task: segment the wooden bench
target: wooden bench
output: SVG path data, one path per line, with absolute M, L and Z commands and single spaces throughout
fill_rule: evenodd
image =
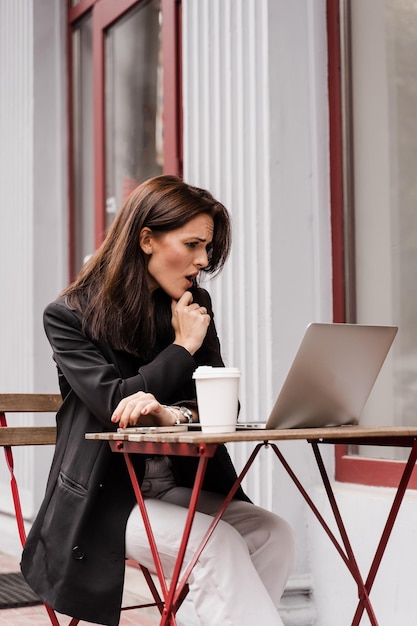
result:
M 39 413 L 52 412 L 56 413 L 61 404 L 62 400 L 60 394 L 0 394 L 0 418 L 1 422 L 0 435 L 0 446 L 54 445 L 56 438 L 56 428 L 53 426 L 7 426 L 6 414 L 15 413 Z
M 54 445 L 56 440 L 56 428 L 52 426 L 8 426 L 6 414 L 17 413 L 37 413 L 56 412 L 61 404 L 62 400 L 60 394 L 0 394 L 0 447 L 3 447 L 11 478 L 11 488 L 16 519 L 20 540 L 23 548 L 26 540 L 26 534 L 20 500 L 19 490 L 14 472 L 14 462 L 12 450 L 13 446 L 44 445 Z M 53 626 L 61 626 L 53 609 L 48 605 L 43 603 Z M 68 626 L 75 626 L 79 623 L 78 619 L 73 618 Z

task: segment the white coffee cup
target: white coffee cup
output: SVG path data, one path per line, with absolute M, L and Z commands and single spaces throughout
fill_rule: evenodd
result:
M 236 429 L 236 425 L 238 412 L 238 399 L 240 372 L 238 368 L 226 367 L 199 366 L 195 371 L 193 375 L 196 385 L 197 399 L 200 423 L 203 432 L 211 433 L 232 432 Z

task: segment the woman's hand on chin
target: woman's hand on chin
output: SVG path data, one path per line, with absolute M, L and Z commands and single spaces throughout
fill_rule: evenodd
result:
M 182 346 L 186 349 L 193 355 L 201 346 L 207 333 L 211 318 L 206 309 L 193 301 L 192 294 L 187 290 L 178 301 L 172 300 L 172 324 L 175 334 L 175 338 L 174 343 Z

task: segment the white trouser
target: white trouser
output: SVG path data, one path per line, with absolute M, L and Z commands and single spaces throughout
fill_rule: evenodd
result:
M 194 617 L 181 618 L 181 614 L 191 610 L 186 601 L 177 613 L 178 621 L 187 625 L 212 626 L 251 626 L 258 623 L 268 626 L 282 625 L 277 608 L 286 583 L 295 561 L 295 543 L 293 531 L 286 521 L 274 514 L 250 503 L 234 500 L 229 505 L 193 570 L 189 580 L 190 592 L 188 598 L 194 605 Z M 172 574 L 186 519 L 191 490 L 177 486 L 166 476 L 152 480 L 147 471 L 142 489 L 146 495 L 145 503 L 166 577 Z M 126 556 L 146 566 L 150 571 L 156 572 L 139 508 L 135 506 L 129 517 L 126 530 Z M 207 492 L 201 493 L 186 553 L 185 564 L 190 560 L 223 500 L 222 496 Z

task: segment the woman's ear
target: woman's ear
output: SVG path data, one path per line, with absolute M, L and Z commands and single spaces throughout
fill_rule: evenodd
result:
M 139 244 L 143 252 L 148 255 L 152 255 L 152 242 L 153 236 L 152 231 L 149 227 L 145 227 L 140 231 L 139 238 Z

